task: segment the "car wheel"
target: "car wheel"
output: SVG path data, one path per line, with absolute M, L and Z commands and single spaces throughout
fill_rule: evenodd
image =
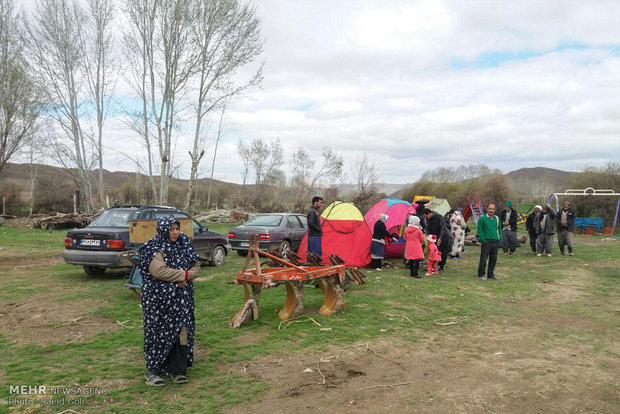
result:
M 279 252 L 282 258 L 288 258 L 288 255 L 291 249 L 290 244 L 291 243 L 287 240 L 283 240 L 281 243 Z
M 247 256 L 248 251 L 246 250 L 236 250 L 238 255 L 243 257 Z
M 224 247 L 220 246 L 216 246 L 213 251 L 212 253 L 211 260 L 211 266 L 215 266 L 217 267 L 222 266 L 225 260 L 226 254 Z
M 86 274 L 90 276 L 99 276 L 103 275 L 106 269 L 105 267 L 100 267 L 88 266 L 84 265 L 83 268 Z
M 53 231 L 57 230 L 57 225 L 55 224 L 50 223 L 48 224 L 47 225 L 47 230 L 49 230 Z

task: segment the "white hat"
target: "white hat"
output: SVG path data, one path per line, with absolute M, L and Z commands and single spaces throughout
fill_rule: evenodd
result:
M 415 216 L 410 216 L 408 220 L 408 224 L 412 226 L 419 227 L 420 221 L 419 217 Z
M 537 208 L 540 210 L 542 210 L 542 207 L 540 205 L 536 205 L 534 208 L 536 209 Z

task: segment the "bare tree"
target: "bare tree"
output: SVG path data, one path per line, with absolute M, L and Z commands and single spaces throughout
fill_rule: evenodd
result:
M 39 91 L 34 82 L 23 54 L 24 43 L 22 29 L 23 20 L 15 13 L 13 0 L 1 0 L 0 5 L 0 174 L 8 161 L 34 133 L 40 108 Z
M 281 180 L 282 175 L 279 169 L 283 164 L 283 148 L 279 138 L 275 139 L 270 143 L 266 143 L 260 138 L 252 141 L 249 145 L 239 143 L 239 153 L 241 157 L 254 172 L 255 180 L 255 207 L 260 210 L 261 204 L 260 196 L 264 192 L 266 184 L 271 180 L 277 179 Z
M 28 43 L 32 65 L 36 69 L 37 77 L 45 84 L 43 89 L 47 102 L 45 109 L 49 116 L 54 119 L 66 138 L 71 142 L 71 147 L 64 145 L 55 153 L 61 156 L 57 160 L 67 167 L 72 163 L 77 169 L 76 181 L 87 212 L 93 211 L 92 191 L 89 179 L 89 170 L 93 161 L 92 138 L 84 128 L 82 124 L 85 78 L 83 71 L 82 58 L 79 42 L 79 28 L 86 23 L 85 15 L 76 3 L 71 3 L 67 0 L 40 0 L 32 17 L 28 24 Z
M 123 32 L 123 51 L 130 70 L 124 72 L 126 79 L 141 101 L 141 111 L 125 111 L 125 124 L 138 133 L 146 151 L 147 165 L 147 174 L 154 198 L 158 200 L 158 194 L 154 178 L 154 157 L 152 149 L 152 142 L 157 139 L 153 135 L 151 124 L 149 108 L 150 85 L 150 69 L 153 64 L 154 57 L 155 27 L 155 12 L 160 2 L 149 0 L 133 0 L 127 2 L 124 10 L 130 24 L 125 26 Z M 133 160 L 135 156 L 127 155 Z
M 27 138 L 24 148 L 24 152 L 26 155 L 30 165 L 29 195 L 28 197 L 29 213 L 29 217 L 32 217 L 35 204 L 35 190 L 38 173 L 38 167 L 45 157 L 45 150 L 44 152 L 45 142 L 47 137 L 37 134 L 32 134 Z
M 97 125 L 97 136 L 94 147 L 98 162 L 98 183 L 99 201 L 102 208 L 105 204 L 105 192 L 103 176 L 103 127 L 107 114 L 110 100 L 114 87 L 114 69 L 113 50 L 114 46 L 113 29 L 115 8 L 112 0 L 88 0 L 84 18 L 86 25 L 79 27 L 79 40 L 84 72 L 91 98 L 95 105 Z
M 213 180 L 218 147 L 222 134 L 223 120 L 227 105 L 228 101 L 224 101 L 224 103 L 222 106 L 218 127 L 217 136 L 215 144 L 214 152 L 212 160 L 210 180 L 209 183 L 207 197 L 207 209 L 210 203 Z M 191 188 L 191 182 L 190 184 L 190 190 Z
M 341 176 L 343 167 L 343 160 L 342 156 L 336 154 L 330 147 L 326 146 L 322 152 L 322 162 L 319 168 L 315 169 L 316 162 L 312 160 L 304 148 L 300 148 L 293 154 L 292 161 L 292 167 L 293 173 L 292 184 L 295 194 L 295 207 L 300 208 L 307 204 L 307 200 L 311 193 L 315 191 L 318 185 L 324 180 L 334 180 Z
M 125 31 L 124 42 L 126 52 L 132 62 L 141 64 L 134 66 L 133 85 L 143 101 L 144 135 L 145 141 L 150 142 L 150 123 L 154 126 L 157 147 L 159 151 L 160 171 L 160 181 L 159 198 L 161 203 L 167 203 L 169 178 L 173 172 L 172 151 L 172 136 L 178 122 L 177 116 L 182 108 L 179 103 L 187 92 L 187 83 L 196 70 L 198 58 L 192 47 L 190 34 L 195 20 L 193 3 L 185 0 L 127 0 L 125 10 L 131 26 Z
M 223 105 L 223 112 L 231 98 L 261 80 L 262 66 L 250 76 L 248 81 L 239 85 L 234 85 L 230 78 L 241 67 L 254 60 L 262 50 L 262 41 L 260 37 L 260 22 L 251 6 L 236 0 L 213 0 L 211 1 L 197 1 L 194 11 L 195 19 L 192 33 L 193 45 L 199 58 L 195 77 L 198 85 L 196 104 L 196 117 L 193 150 L 190 152 L 191 168 L 186 208 L 189 207 L 198 165 L 204 154 L 204 142 L 202 130 L 204 118 L 219 105 Z
M 351 170 L 352 177 L 356 184 L 356 190 L 353 201 L 361 210 L 365 211 L 370 204 L 375 201 L 379 192 L 377 184 L 380 177 L 380 173 L 378 169 L 374 164 L 369 162 L 365 152 L 363 156 L 356 158 L 355 162 Z
M 241 159 L 243 166 L 242 173 L 243 185 L 242 183 L 243 189 L 243 199 L 246 195 L 246 188 L 247 180 L 249 173 L 251 156 L 250 155 L 250 149 L 249 145 L 245 144 L 239 139 L 238 148 L 238 153 Z

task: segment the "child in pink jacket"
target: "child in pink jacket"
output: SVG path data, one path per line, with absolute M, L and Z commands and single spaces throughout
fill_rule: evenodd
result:
M 410 268 L 410 277 L 419 278 L 423 277 L 418 274 L 421 261 L 424 259 L 424 253 L 422 248 L 422 244 L 424 241 L 424 235 L 419 226 L 420 224 L 420 219 L 416 216 L 409 216 L 408 225 L 404 232 L 403 237 L 406 243 L 405 247 L 404 256 L 407 261 Z
M 426 275 L 438 274 L 436 263 L 441 260 L 441 255 L 438 250 L 436 244 L 436 236 L 431 234 L 427 236 L 428 244 L 427 249 L 428 247 L 428 266 Z

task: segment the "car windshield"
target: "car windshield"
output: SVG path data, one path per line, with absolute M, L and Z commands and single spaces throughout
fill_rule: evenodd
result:
M 137 212 L 129 210 L 125 210 L 111 209 L 103 213 L 92 222 L 89 226 L 98 227 L 123 227 L 128 228 L 129 224 L 129 220 L 133 219 L 137 214 Z
M 244 223 L 245 226 L 258 226 L 275 227 L 279 226 L 283 216 L 275 215 L 256 215 Z

